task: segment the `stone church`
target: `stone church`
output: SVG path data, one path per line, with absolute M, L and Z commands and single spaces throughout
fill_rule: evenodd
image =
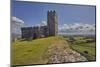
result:
M 58 17 L 56 11 L 55 10 L 53 11 L 48 11 L 47 14 L 47 25 L 45 26 L 41 26 L 27 27 L 23 27 L 21 28 L 22 36 L 23 39 L 34 39 L 46 37 L 52 36 L 56 36 L 58 32 Z

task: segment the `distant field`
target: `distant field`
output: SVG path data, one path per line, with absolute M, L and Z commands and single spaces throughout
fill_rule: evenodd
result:
M 90 36 L 92 37 L 84 36 L 72 36 L 70 37 L 65 37 L 65 38 L 68 42 L 69 40 L 70 46 L 73 50 L 75 50 L 85 56 L 88 60 L 89 61 L 93 61 L 97 59 L 95 59 L 96 57 L 96 51 L 94 50 L 96 50 L 95 37 Z
M 56 41 L 62 40 L 62 37 L 49 37 L 47 38 L 42 38 L 30 41 L 22 41 L 18 40 L 12 43 L 12 63 L 13 65 L 17 65 L 32 64 L 46 64 L 48 62 L 48 58 L 45 57 L 48 57 L 48 54 L 45 54 L 48 52 L 45 52 L 49 49 L 47 48 Z

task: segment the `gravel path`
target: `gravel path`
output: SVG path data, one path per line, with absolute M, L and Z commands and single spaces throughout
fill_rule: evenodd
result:
M 49 56 L 49 60 L 48 63 L 58 63 L 71 62 L 85 61 L 87 61 L 87 59 L 79 53 L 69 48 L 68 43 L 65 41 L 58 41 L 56 42 L 50 46 L 48 52 Z

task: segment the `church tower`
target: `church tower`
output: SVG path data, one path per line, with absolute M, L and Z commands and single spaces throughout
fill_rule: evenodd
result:
M 58 19 L 56 11 L 55 10 L 53 11 L 48 11 L 47 14 L 47 22 L 48 30 L 49 32 L 48 31 L 49 36 L 53 36 L 57 35 L 58 31 Z

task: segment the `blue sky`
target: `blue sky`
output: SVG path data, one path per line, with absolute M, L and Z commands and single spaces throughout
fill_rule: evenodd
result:
M 55 10 L 57 13 L 58 17 L 58 21 L 59 27 L 61 24 L 62 28 L 64 26 L 66 27 L 65 23 L 66 25 L 67 23 L 67 26 L 71 24 L 75 24 L 71 27 L 72 29 L 74 25 L 75 28 L 75 25 L 79 27 L 80 26 L 84 25 L 88 26 L 90 26 L 85 24 L 89 24 L 91 25 L 91 23 L 94 28 L 93 23 L 94 25 L 96 20 L 95 17 L 95 6 L 83 5 L 85 6 L 80 5 L 76 5 L 66 4 L 67 5 L 63 4 L 57 4 L 41 3 L 31 2 L 27 2 L 13 1 L 12 6 L 12 16 L 14 16 L 21 19 L 25 22 L 24 25 L 27 26 L 33 26 L 39 24 L 43 21 L 45 21 L 46 23 L 47 19 L 47 11 L 50 10 Z M 79 23 L 78 25 L 73 23 Z M 70 28 L 65 28 L 68 29 Z M 91 26 L 89 27 L 91 28 Z
M 25 25 L 32 26 L 30 25 L 35 25 L 42 22 L 43 21 L 47 21 L 47 11 L 50 10 L 56 10 L 56 11 L 58 15 L 58 20 L 59 24 L 61 24 L 68 23 L 66 24 L 75 23 L 79 23 L 77 22 L 82 23 L 87 23 L 91 24 L 95 23 L 95 7 L 93 6 L 86 6 L 72 5 L 68 5 L 54 4 L 38 3 L 23 2 L 15 1 L 14 3 L 13 1 L 12 8 L 12 15 L 17 17 L 21 19 L 25 22 Z

